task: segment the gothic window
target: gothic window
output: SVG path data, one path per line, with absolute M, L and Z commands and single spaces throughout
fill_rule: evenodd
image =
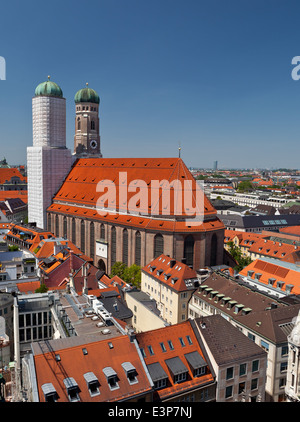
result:
M 66 239 L 67 237 L 67 218 L 68 217 L 64 216 L 63 221 L 63 235 Z
M 95 130 L 95 122 L 93 121 L 91 121 L 91 130 Z
M 137 231 L 135 235 L 135 263 L 136 265 L 141 266 L 141 235 L 139 231 Z
M 55 235 L 58 236 L 59 236 L 59 219 L 58 215 L 56 215 L 55 220 Z
M 51 231 L 51 214 L 48 214 L 47 219 L 47 223 L 48 231 L 52 232 Z
M 211 249 L 210 264 L 211 266 L 215 266 L 217 261 L 217 237 L 215 233 L 212 235 L 211 244 Z
M 105 239 L 105 227 L 103 223 L 102 222 L 100 229 L 100 237 L 101 239 Z
M 90 224 L 90 257 L 94 259 L 94 251 L 95 243 L 94 228 L 94 224 L 92 221 Z
M 113 226 L 111 229 L 111 267 L 115 264 L 116 260 L 116 228 Z
M 85 253 L 85 225 L 84 220 L 81 220 L 81 246 L 80 248 L 81 252 Z
M 77 130 L 80 130 L 81 128 L 81 123 L 80 118 L 78 118 L 77 123 Z
M 128 233 L 127 229 L 124 229 L 123 232 L 123 258 L 122 260 L 125 265 L 128 266 Z
M 162 235 L 158 233 L 158 234 L 155 235 L 154 240 L 154 258 L 155 258 L 163 254 L 164 250 L 164 240 Z
M 192 235 L 190 235 L 186 237 L 184 241 L 184 256 L 186 259 L 186 264 L 189 266 L 193 266 L 194 254 L 194 239 Z
M 76 243 L 76 229 L 75 222 L 75 218 L 72 218 L 72 241 L 75 245 Z

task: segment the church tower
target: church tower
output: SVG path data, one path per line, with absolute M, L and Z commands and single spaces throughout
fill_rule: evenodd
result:
M 99 109 L 100 99 L 97 93 L 86 84 L 86 88 L 81 89 L 76 94 L 74 99 L 75 103 L 75 109 L 76 113 L 75 118 L 74 151 L 75 158 L 92 157 L 102 157 L 100 145 L 100 134 Z
M 66 101 L 63 97 L 63 93 L 60 87 L 55 83 L 48 76 L 48 80 L 38 85 L 35 90 L 35 95 L 32 100 L 33 138 L 33 146 L 27 147 L 27 165 L 28 187 L 28 221 L 35 224 L 42 229 L 46 229 L 46 209 L 51 205 L 53 196 L 61 185 L 64 179 L 70 170 L 72 162 L 72 157 L 71 152 L 66 146 Z

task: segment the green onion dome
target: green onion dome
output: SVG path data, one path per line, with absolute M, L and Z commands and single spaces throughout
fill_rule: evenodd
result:
M 74 100 L 76 104 L 79 103 L 94 103 L 98 104 L 100 103 L 100 99 L 98 93 L 97 95 L 96 91 L 90 88 L 88 88 L 88 84 L 85 85 L 87 85 L 86 88 L 84 88 L 78 91 L 75 95 Z
M 48 76 L 48 80 L 39 84 L 36 88 L 35 91 L 35 96 L 47 96 L 63 98 L 63 93 L 61 89 L 55 82 L 51 81 L 50 80 L 50 76 Z

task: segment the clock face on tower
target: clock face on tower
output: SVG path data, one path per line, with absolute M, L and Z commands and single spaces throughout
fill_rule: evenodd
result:
M 97 147 L 97 141 L 95 140 L 91 140 L 90 142 L 90 146 L 92 149 L 96 149 Z

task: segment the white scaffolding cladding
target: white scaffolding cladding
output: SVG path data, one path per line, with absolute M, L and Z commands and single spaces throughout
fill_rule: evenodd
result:
M 32 103 L 33 131 L 33 146 L 27 148 L 28 194 L 28 222 L 35 222 L 38 227 L 46 229 L 46 209 L 51 203 L 54 194 L 71 168 L 71 151 L 66 148 L 66 100 L 63 98 L 41 95 L 33 98 Z

